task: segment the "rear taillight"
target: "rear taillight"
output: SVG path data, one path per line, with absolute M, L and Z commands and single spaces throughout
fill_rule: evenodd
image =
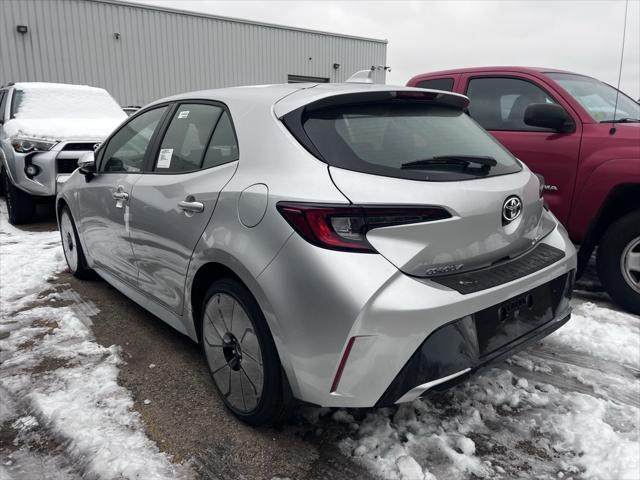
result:
M 374 253 L 376 252 L 366 239 L 366 233 L 372 229 L 377 228 L 439 220 L 449 218 L 450 214 L 441 208 L 433 207 L 392 207 L 364 206 L 279 202 L 277 206 L 278 210 L 294 229 L 304 238 L 312 244 L 328 249 Z

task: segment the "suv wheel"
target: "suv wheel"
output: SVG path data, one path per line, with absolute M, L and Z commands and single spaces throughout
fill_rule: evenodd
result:
M 16 187 L 11 182 L 7 173 L 3 170 L 1 179 L 5 196 L 9 220 L 10 224 L 21 224 L 33 221 L 35 214 L 35 199 L 30 195 Z
M 226 278 L 214 282 L 206 293 L 201 316 L 202 347 L 214 383 L 226 407 L 244 422 L 253 425 L 260 425 L 280 420 L 284 411 L 281 366 L 274 342 L 261 309 L 248 289 L 237 280 Z
M 611 225 L 603 237 L 598 248 L 597 259 L 598 274 L 605 289 L 614 300 L 630 312 L 640 315 L 640 212 L 634 212 L 623 217 Z
M 75 225 L 69 208 L 65 206 L 60 213 L 59 228 L 65 258 L 70 272 L 76 277 L 82 279 L 91 278 L 93 271 L 88 268 L 84 254 L 80 243 Z

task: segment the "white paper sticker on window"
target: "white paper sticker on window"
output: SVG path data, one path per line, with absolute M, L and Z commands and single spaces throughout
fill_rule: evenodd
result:
M 189 114 L 189 111 L 180 111 L 178 116 L 178 120 L 179 119 L 187 118 Z
M 173 154 L 173 149 L 161 149 L 159 153 L 157 164 L 157 168 L 170 168 L 172 156 Z

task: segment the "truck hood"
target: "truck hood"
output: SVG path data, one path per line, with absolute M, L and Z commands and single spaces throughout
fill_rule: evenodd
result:
M 67 139 L 82 140 L 82 139 L 93 140 L 104 140 L 127 116 L 123 113 L 123 117 L 100 117 L 91 119 L 83 118 L 61 118 L 11 119 L 4 124 L 4 129 L 8 137 L 20 136 L 59 141 Z

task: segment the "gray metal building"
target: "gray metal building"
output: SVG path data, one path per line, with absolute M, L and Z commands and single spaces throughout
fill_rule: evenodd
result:
M 113 0 L 0 0 L 0 84 L 16 81 L 38 81 L 86 84 L 106 88 L 123 105 L 142 105 L 152 100 L 179 92 L 239 85 L 282 83 L 289 81 L 342 81 L 358 70 L 386 64 L 387 41 L 290 27 L 149 6 Z M 384 83 L 384 71 L 375 71 L 373 80 Z

